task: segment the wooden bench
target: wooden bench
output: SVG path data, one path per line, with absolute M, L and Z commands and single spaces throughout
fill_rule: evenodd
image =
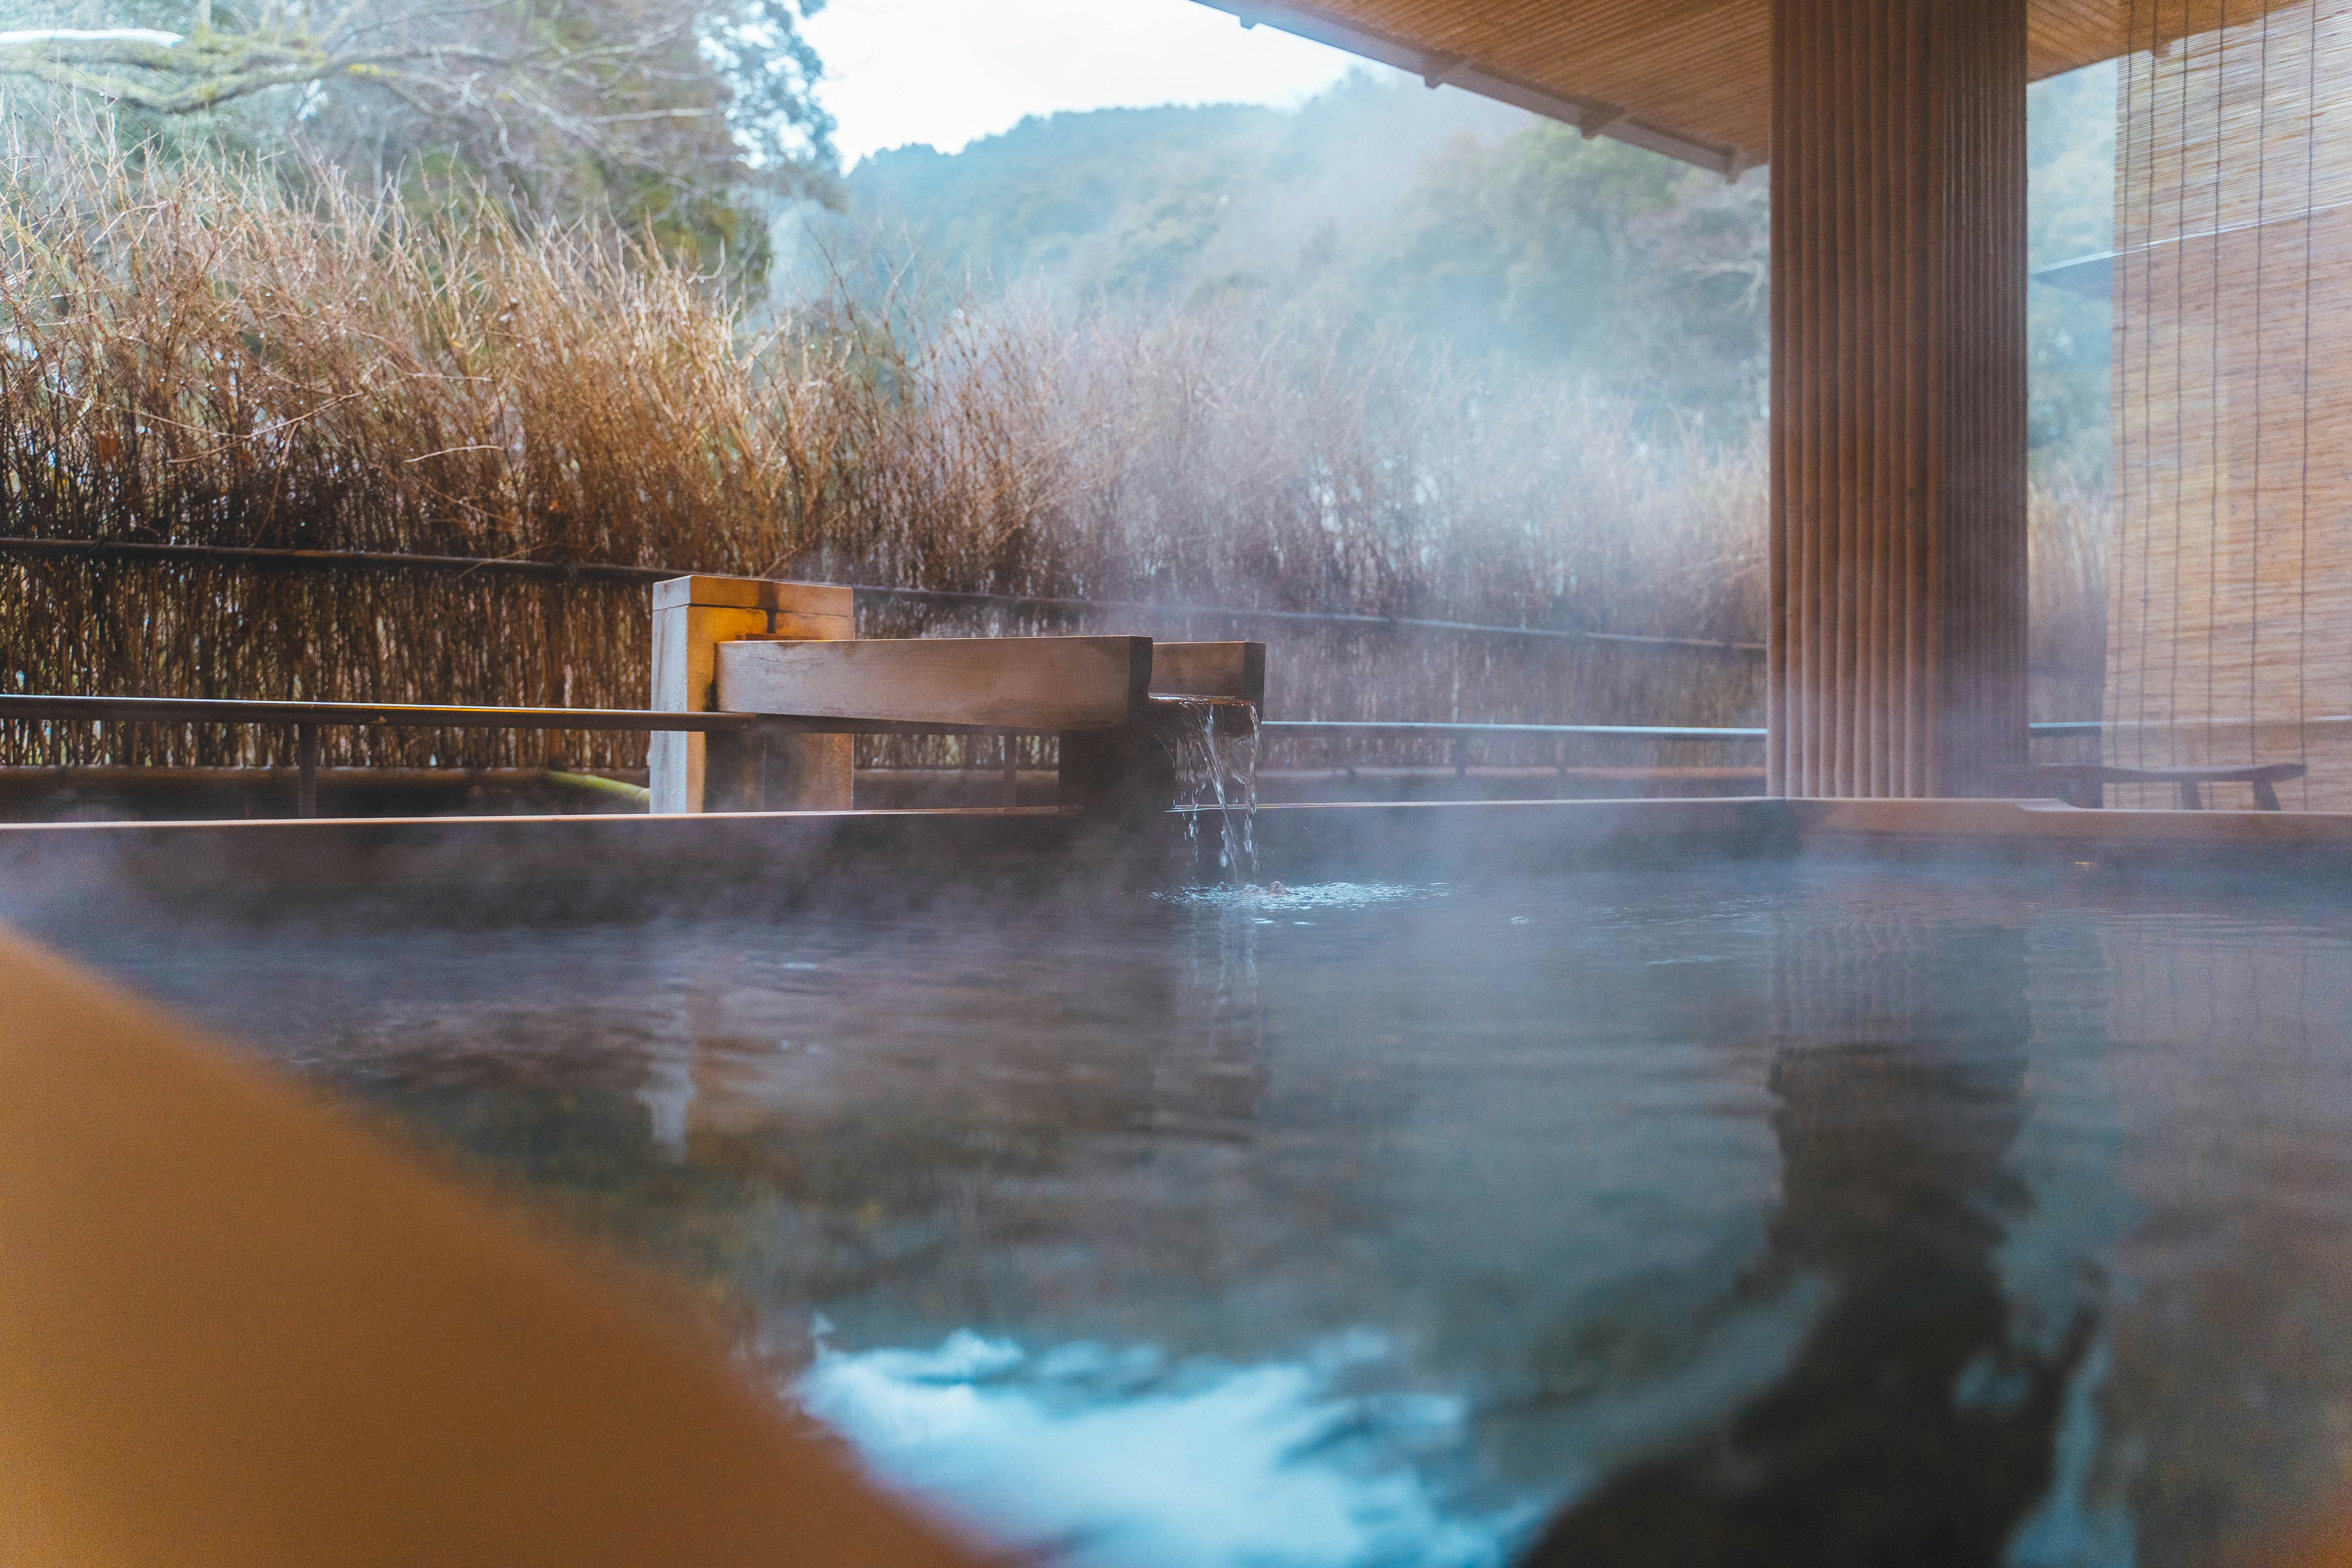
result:
M 2104 786 L 2108 784 L 2151 784 L 2177 785 L 2180 810 L 2204 809 L 2200 786 L 2218 784 L 2244 783 L 2252 785 L 2257 809 L 2274 812 L 2282 809 L 2275 785 L 2305 775 L 2306 766 L 2297 762 L 2253 765 L 2194 765 L 2139 769 L 2095 764 L 2043 764 L 2009 771 L 2011 774 L 2037 782 L 2059 782 L 2076 786 L 2063 796 L 2075 805 L 2097 808 L 2104 805 Z

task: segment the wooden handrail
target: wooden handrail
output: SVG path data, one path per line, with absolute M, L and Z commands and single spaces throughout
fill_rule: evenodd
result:
M 758 715 L 674 712 L 644 710 L 585 709 L 126 697 L 0 695 L 0 719 L 82 720 L 118 722 L 332 725 L 551 730 L 740 731 L 758 723 Z
M 0 720 L 37 721 L 291 725 L 297 733 L 297 816 L 315 816 L 320 728 L 332 726 L 730 733 L 751 737 L 796 734 L 1022 734 L 1047 732 L 1030 727 L 773 714 L 621 710 L 44 695 L 0 695 Z
M 863 734 L 1027 734 L 1054 732 L 1050 728 L 808 715 L 631 710 L 30 695 L 0 695 L 0 721 L 41 719 L 121 722 L 198 723 L 681 732 Z

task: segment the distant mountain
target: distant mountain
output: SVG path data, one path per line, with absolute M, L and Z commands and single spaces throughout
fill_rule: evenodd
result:
M 938 258 L 961 259 L 966 269 L 996 284 L 1040 277 L 1147 290 L 1167 285 L 1219 226 L 1220 209 L 1260 183 L 1270 154 L 1295 123 L 1293 117 L 1263 107 L 1219 106 L 1116 110 L 1025 120 L 1011 131 L 948 155 L 920 145 L 878 153 L 861 163 L 846 182 L 853 213 L 880 226 L 904 226 L 910 238 Z
M 1521 111 L 1466 94 L 1387 84 L 1360 73 L 1293 112 L 1238 104 L 1103 110 L 1033 118 L 951 155 L 918 146 L 879 153 L 862 162 L 845 181 L 852 217 L 879 229 L 899 228 L 926 252 L 999 288 L 1024 281 L 1132 300 L 1180 297 L 1206 279 L 1283 271 L 1323 235 L 1379 222 L 1412 184 L 1428 155 L 1453 139 L 1496 143 L 1538 122 Z
M 972 304 L 1020 289 L 1066 308 L 1215 311 L 1343 339 L 1400 334 L 1499 385 L 1531 372 L 1592 377 L 1675 413 L 1741 426 L 1761 411 L 1765 184 L 1756 175 L 1735 188 L 1696 170 L 1466 94 L 1358 75 L 1292 111 L 1234 105 L 1103 110 L 1032 119 L 950 155 L 916 146 L 869 156 L 845 177 L 846 211 L 814 219 L 805 235 L 779 237 L 787 273 L 812 284 L 811 257 L 860 258 L 853 276 L 894 278 L 908 257 L 927 283 Z
M 1357 75 L 1292 111 L 1234 104 L 1110 110 L 1035 117 L 950 155 L 919 145 L 869 156 L 845 177 L 845 208 L 779 240 L 786 272 L 810 286 L 812 257 L 886 261 L 874 275 L 895 278 L 908 257 L 928 283 L 969 305 L 1023 289 L 1061 309 L 1228 311 L 1262 323 L 1347 337 L 1402 334 L 1500 388 L 1530 373 L 1591 379 L 1660 414 L 1738 436 L 1762 416 L 1767 344 L 1769 171 L 1729 185 L 1715 175 L 1464 93 Z M 2080 73 L 2033 89 L 2034 259 L 2104 244 L 2112 141 L 2112 79 Z M 2035 445 L 2095 458 L 2105 438 L 2105 332 L 2098 308 L 2035 293 Z

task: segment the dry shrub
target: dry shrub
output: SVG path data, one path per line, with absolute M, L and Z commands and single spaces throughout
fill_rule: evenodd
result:
M 919 332 L 844 295 L 745 329 L 707 283 L 610 230 L 519 231 L 485 204 L 459 200 L 427 220 L 314 174 L 298 184 L 265 169 L 147 165 L 98 143 L 90 152 L 16 150 L 0 177 L 0 463 L 12 536 L 587 562 L 1012 594 L 1152 601 L 1153 611 L 948 611 L 877 598 L 862 613 L 869 633 L 1104 629 L 1269 639 L 1276 716 L 1715 723 L 1760 721 L 1760 658 L 1352 626 L 1274 626 L 1178 610 L 1202 603 L 1756 641 L 1763 626 L 1762 450 L 1657 431 L 1569 383 L 1489 390 L 1398 342 L 1353 344 L 1224 315 L 1062 320 L 1016 303 Z M 22 691 L 633 706 L 646 700 L 646 591 L 635 585 L 397 567 L 0 553 L 0 575 L 22 613 L 0 620 L 0 667 Z M 355 731 L 333 738 L 333 762 L 634 766 L 642 738 Z M 282 759 L 284 740 L 263 732 L 20 725 L 5 760 L 232 763 Z M 898 743 L 893 761 L 956 758 L 944 742 Z
M 1489 397 L 1470 375 L 1418 363 L 1402 343 L 1345 346 L 1229 315 L 1127 321 L 1098 315 L 1067 325 L 1017 305 L 929 340 L 921 363 L 893 366 L 892 377 L 922 385 L 921 417 L 877 420 L 826 515 L 813 520 L 793 571 L 857 580 L 1156 604 L 1074 616 L 881 605 L 866 618 L 886 633 L 1122 630 L 1169 637 L 1257 637 L 1270 643 L 1269 711 L 1279 717 L 1729 724 L 1760 722 L 1762 660 L 1755 656 L 1351 626 L 1309 626 L 1187 613 L 1176 606 L 1216 605 L 1748 641 L 1760 637 L 1763 614 L 1761 449 L 1715 450 L 1680 433 L 1641 432 L 1624 411 L 1565 381 Z M 1349 746 L 1357 760 L 1442 761 L 1442 742 Z M 1484 760 L 1572 760 L 1610 751 L 1494 743 Z M 807 342 L 898 342 L 898 337 L 839 321 L 804 329 Z M 1328 744 L 1287 747 L 1276 762 L 1325 761 Z
M 429 224 L 324 179 L 299 200 L 266 170 L 139 169 L 118 157 L 17 154 L 0 196 L 13 214 L 0 280 L 10 335 L 0 365 L 0 453 L 18 532 L 46 536 L 653 563 L 678 554 L 747 565 L 777 510 L 765 466 L 751 458 L 761 418 L 725 317 L 690 277 L 609 237 L 575 230 L 521 236 L 485 203 L 460 203 Z
M 2111 512 L 2108 494 L 2077 478 L 2060 476 L 2035 487 L 2031 496 L 2029 649 L 2030 709 L 2033 720 L 2097 720 L 2104 716 L 2106 625 L 2107 565 Z M 2035 742 L 2033 757 L 2038 762 L 2095 763 L 2101 760 L 2100 740 L 2095 735 L 2042 738 Z

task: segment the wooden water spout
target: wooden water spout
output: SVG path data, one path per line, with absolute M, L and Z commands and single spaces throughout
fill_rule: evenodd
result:
M 1166 723 L 1193 723 L 1192 717 L 1171 712 L 1164 700 L 1157 710 L 1147 708 L 1134 721 L 1106 731 L 1062 732 L 1059 800 L 1065 808 L 1130 819 L 1164 810 L 1178 798 L 1179 785 L 1172 750 L 1160 730 Z M 1153 699 L 1204 698 L 1233 705 L 1213 715 L 1221 730 L 1253 721 L 1264 709 L 1265 679 L 1265 647 L 1257 642 L 1162 643 L 1154 646 L 1150 693 Z
M 1215 642 L 1162 642 L 1155 644 L 1149 689 L 1151 695 L 1170 697 L 1189 696 L 1232 699 L 1248 703 L 1263 712 L 1265 698 L 1266 670 L 1265 644 L 1254 641 L 1223 641 Z
M 861 639 L 853 637 L 851 589 L 826 585 L 700 576 L 663 581 L 655 589 L 654 704 L 662 710 L 755 713 L 765 721 L 751 736 L 659 736 L 651 757 L 652 809 L 658 814 L 721 810 L 840 811 L 852 805 L 851 737 L 859 733 L 1056 734 L 1062 751 L 1062 807 L 1119 816 L 1165 809 L 1174 797 L 1174 774 L 1153 731 L 1153 698 L 1213 698 L 1255 711 L 1265 700 L 1265 647 L 1258 642 L 1160 643 L 1138 636 Z
M 1003 638 L 865 639 L 828 642 L 741 639 L 717 649 L 717 705 L 723 710 L 893 724 L 1033 731 L 1108 728 L 1140 719 L 1152 669 L 1153 644 L 1147 637 L 1039 637 Z

